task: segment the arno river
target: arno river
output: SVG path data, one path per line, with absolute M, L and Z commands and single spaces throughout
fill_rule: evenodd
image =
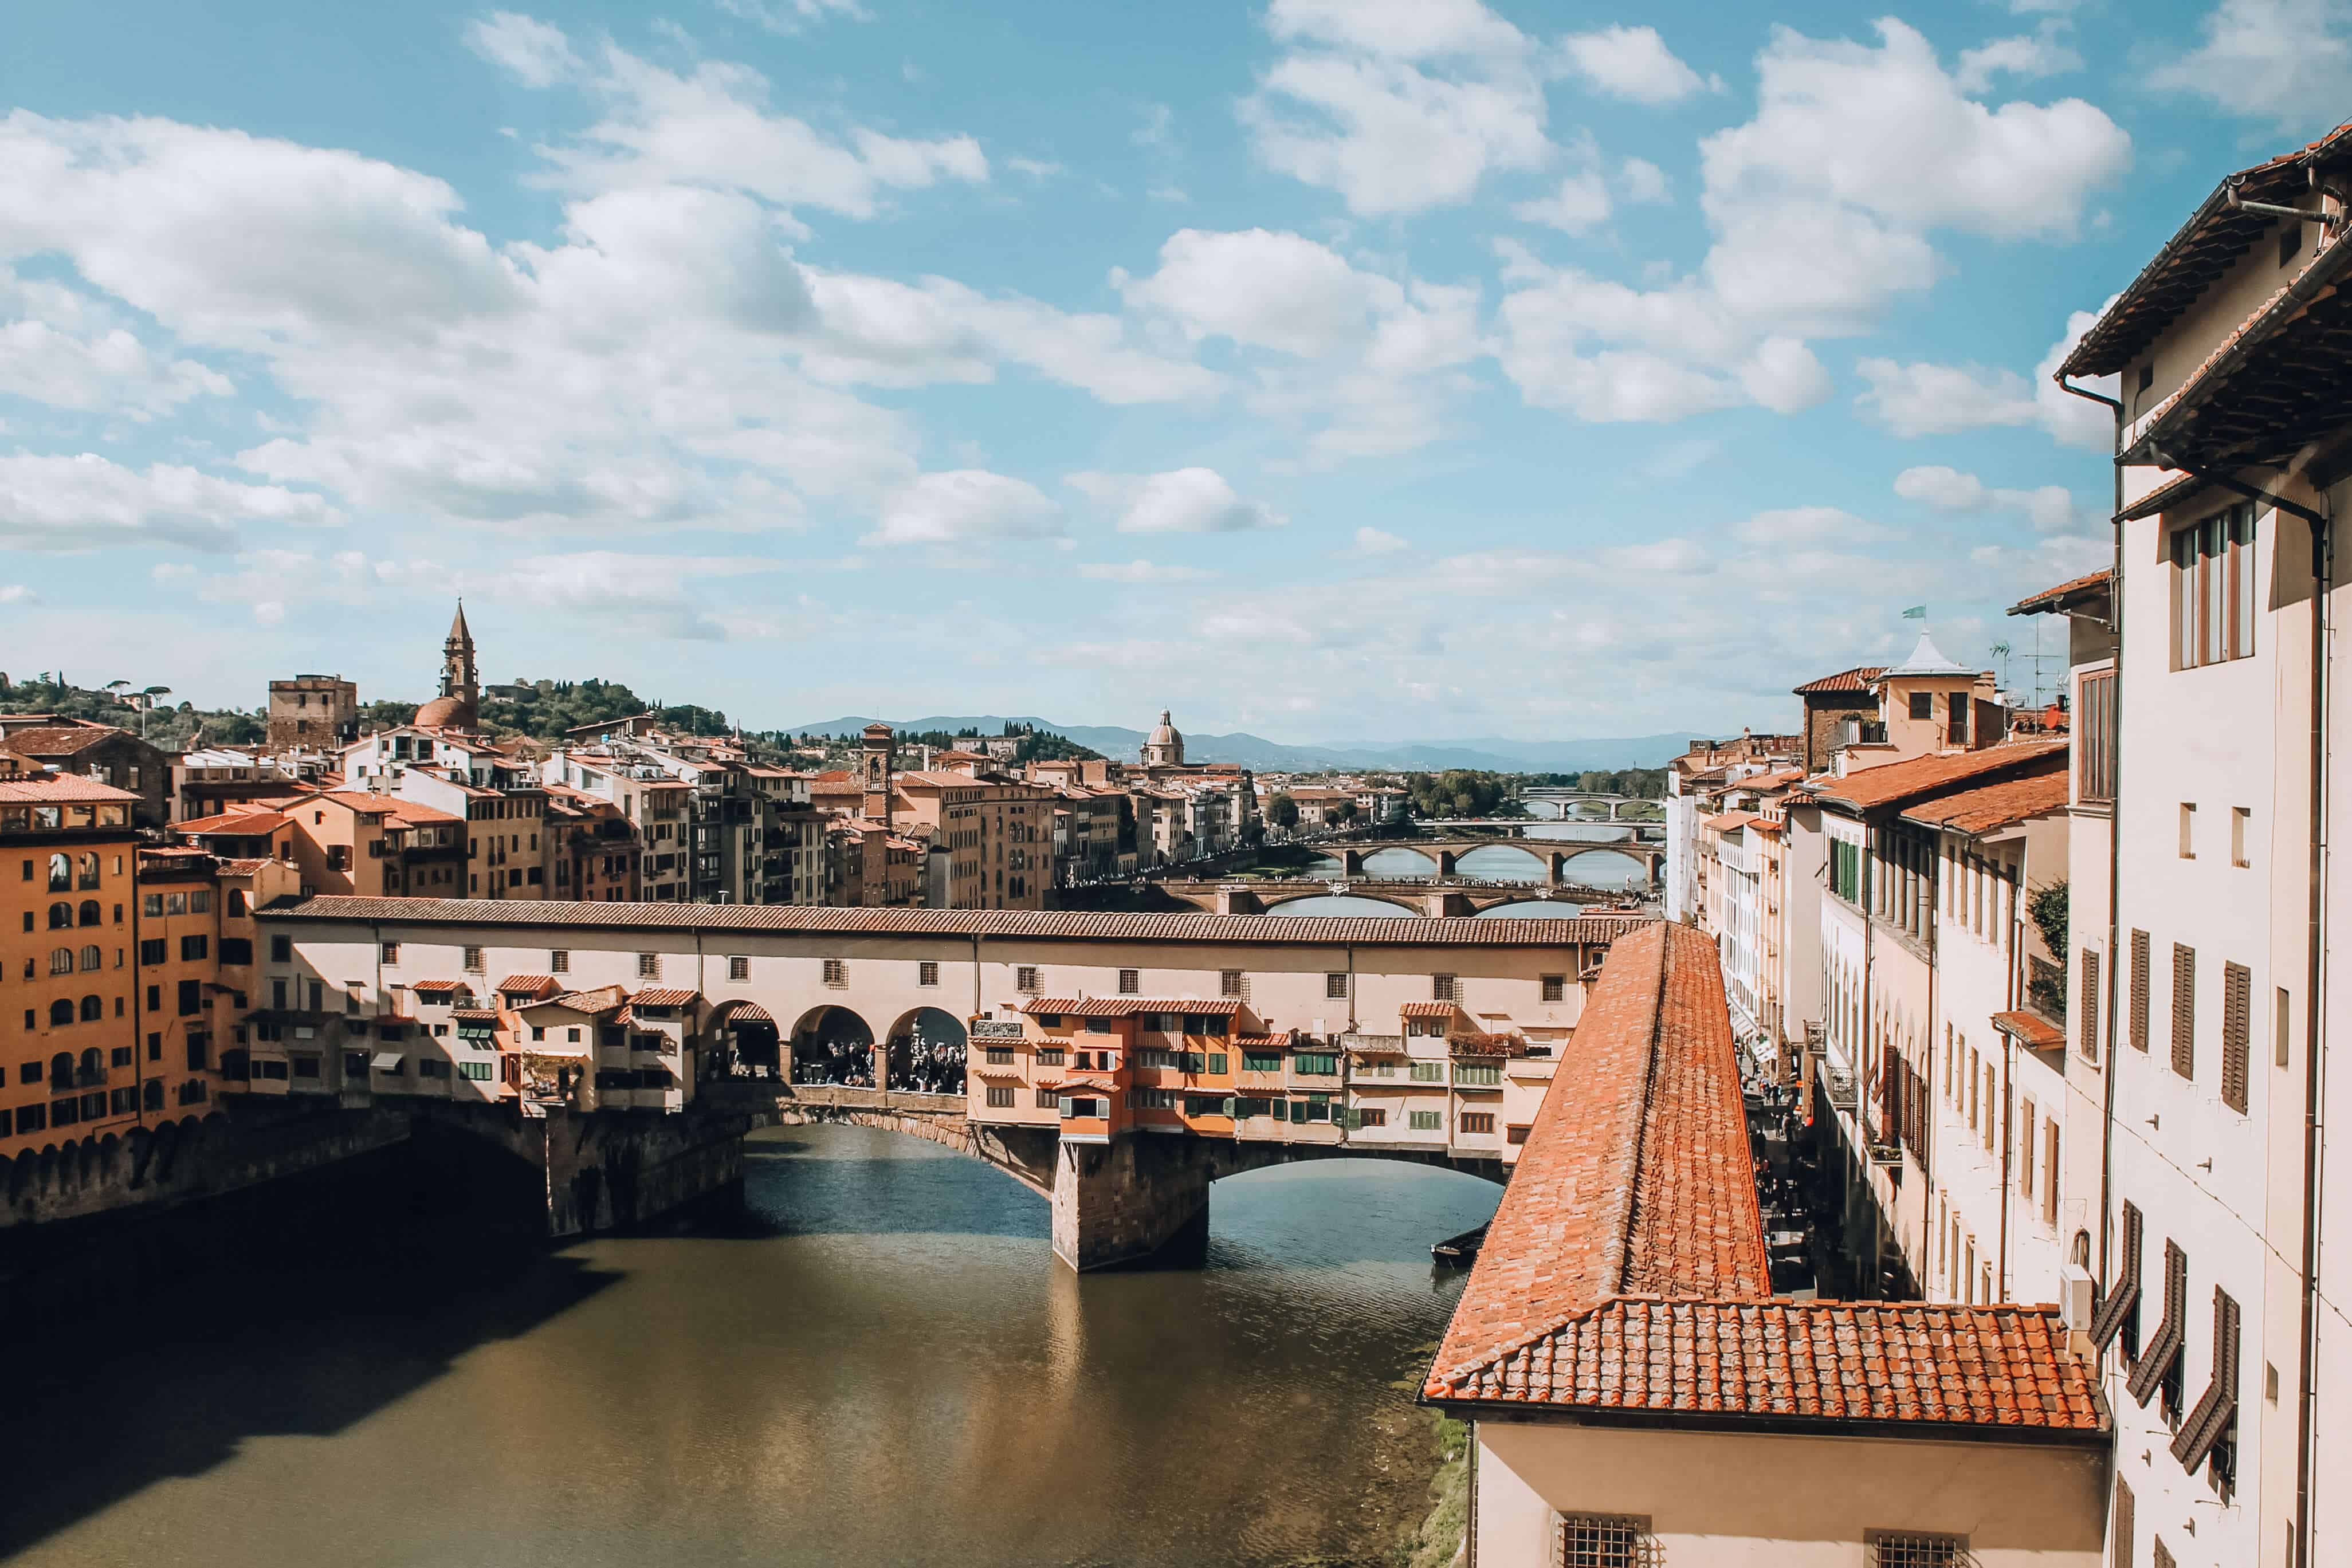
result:
M 992 1169 L 908 1137 L 845 1127 L 759 1134 L 749 1147 L 745 1218 L 714 1228 L 525 1254 L 459 1245 L 446 1215 L 352 1214 L 352 1232 L 327 1242 L 290 1235 L 284 1262 L 163 1292 L 108 1322 L 63 1325 L 19 1345 L 0 1405 L 0 1558 L 41 1568 L 168 1563 L 194 1568 L 784 1563 L 1141 1564 L 1381 1563 L 1425 1511 L 1433 1453 L 1429 1420 L 1394 1384 L 1416 1374 L 1451 1310 L 1461 1277 L 1433 1275 L 1427 1244 L 1486 1219 L 1500 1189 L 1465 1175 L 1370 1162 L 1311 1163 L 1220 1183 L 1205 1269 L 1073 1277 L 1050 1258 L 1046 1204 Z

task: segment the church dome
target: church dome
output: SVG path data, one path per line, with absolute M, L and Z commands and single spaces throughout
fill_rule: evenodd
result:
M 1152 731 L 1149 738 L 1149 744 L 1154 747 L 1172 747 L 1181 746 L 1182 739 L 1181 734 L 1172 727 L 1171 710 L 1163 710 L 1157 726 Z
M 445 695 L 431 700 L 420 706 L 412 722 L 418 727 L 452 728 L 470 727 L 477 720 L 470 706 L 462 697 Z

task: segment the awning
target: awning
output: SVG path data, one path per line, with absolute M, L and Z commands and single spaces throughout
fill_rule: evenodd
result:
M 404 1070 L 405 1058 L 403 1053 L 395 1051 L 378 1051 L 371 1058 L 371 1066 L 373 1071 L 380 1071 L 397 1072 Z
M 2011 1011 L 1992 1015 L 1990 1020 L 1997 1030 L 2014 1038 L 2027 1047 L 2044 1050 L 2060 1048 L 2065 1044 L 2065 1036 L 2060 1029 L 2032 1013 Z

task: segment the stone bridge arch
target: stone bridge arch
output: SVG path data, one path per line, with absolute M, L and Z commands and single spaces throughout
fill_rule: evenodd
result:
M 739 1067 L 751 1076 L 778 1078 L 784 1076 L 783 1038 L 771 1011 L 748 998 L 733 998 L 719 1004 L 710 1014 L 707 1026 L 715 1043 L 705 1058 L 713 1075 L 730 1075 Z
M 807 1008 L 790 1032 L 789 1081 L 798 1083 L 830 1084 L 870 1088 L 878 1087 L 877 1036 L 870 1023 L 855 1009 L 842 1003 L 824 1002 Z
M 1318 883 L 1303 884 L 1284 884 L 1286 890 L 1280 894 L 1259 892 L 1256 895 L 1261 909 L 1267 914 L 1274 914 L 1284 905 L 1304 900 L 1334 896 L 1328 886 Z M 1408 914 L 1418 915 L 1425 913 L 1423 909 L 1402 898 L 1378 892 L 1370 892 L 1351 885 L 1344 895 L 1390 904 Z

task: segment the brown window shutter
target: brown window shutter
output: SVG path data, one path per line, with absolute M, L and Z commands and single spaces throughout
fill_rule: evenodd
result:
M 2114 1500 L 2111 1511 L 2111 1568 L 2134 1568 L 2135 1499 L 2130 1488 L 2120 1475 L 2114 1479 Z
M 2099 1006 L 2100 955 L 2085 947 L 2081 954 L 2080 994 L 2078 1007 L 2081 1023 L 2080 1051 L 2093 1063 L 2099 1061 Z
M 2150 950 L 2148 933 L 2135 929 L 2131 938 L 2130 976 L 2130 1045 L 2143 1053 L 2148 1050 Z
M 2227 962 L 2224 973 L 2221 1097 L 2228 1107 L 2242 1114 L 2248 1110 L 2248 1090 L 2250 1040 L 2251 974 L 2245 967 Z
M 2193 948 L 2176 943 L 2173 946 L 2173 980 L 2171 1000 L 2172 1069 L 2181 1077 L 2194 1079 L 2195 954 Z

